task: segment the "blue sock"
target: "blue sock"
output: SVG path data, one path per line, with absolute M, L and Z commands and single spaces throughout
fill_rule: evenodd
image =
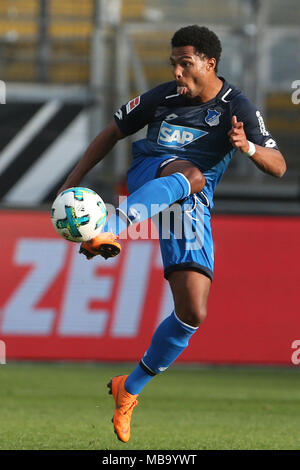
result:
M 116 214 L 112 215 L 106 223 L 102 232 L 107 232 L 112 230 L 114 234 L 118 235 L 130 225 L 133 223 L 139 223 L 151 217 L 165 209 L 175 202 L 184 198 L 190 194 L 191 190 L 190 184 L 186 177 L 181 173 L 175 173 L 168 176 L 155 179 L 146 183 L 133 193 L 124 201 L 120 205 L 116 210 Z
M 139 394 L 145 385 L 157 374 L 161 373 L 171 365 L 184 350 L 188 346 L 190 337 L 197 331 L 197 328 L 188 325 L 179 320 L 174 311 L 170 316 L 165 319 L 158 327 L 154 333 L 150 347 L 146 352 L 143 358 L 135 369 L 128 377 L 125 383 L 125 387 L 128 392 L 132 394 Z

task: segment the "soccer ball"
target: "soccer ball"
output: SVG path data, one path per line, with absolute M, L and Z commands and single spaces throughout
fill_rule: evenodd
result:
M 51 218 L 53 226 L 57 233 L 67 240 L 74 242 L 85 242 L 97 236 L 101 231 L 107 219 L 107 209 L 101 197 L 94 191 L 90 189 L 81 187 L 74 187 L 66 190 L 59 194 L 54 201 L 51 210 Z

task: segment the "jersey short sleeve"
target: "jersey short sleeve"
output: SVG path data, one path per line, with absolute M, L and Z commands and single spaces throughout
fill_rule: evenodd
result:
M 132 99 L 122 106 L 114 115 L 115 120 L 122 133 L 125 135 L 131 135 L 141 129 L 150 122 L 154 117 L 156 108 L 163 103 L 166 96 L 176 89 L 176 82 L 173 81 L 162 84 L 148 91 L 143 94 Z
M 232 102 L 232 115 L 236 115 L 238 121 L 242 121 L 244 124 L 244 128 L 247 139 L 255 144 L 265 147 L 273 148 L 278 149 L 276 142 L 266 127 L 264 121 L 263 117 L 261 113 L 251 102 L 246 96 L 242 95 L 235 98 Z

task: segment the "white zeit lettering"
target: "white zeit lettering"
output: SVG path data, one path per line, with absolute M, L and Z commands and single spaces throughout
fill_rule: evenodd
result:
M 112 303 L 112 296 L 116 295 L 114 302 L 114 319 L 111 325 L 110 335 L 117 337 L 133 337 L 137 334 L 143 310 L 146 290 L 148 286 L 148 278 L 154 246 L 152 241 L 139 244 L 132 242 L 127 242 L 127 249 L 123 250 L 123 259 L 117 293 L 115 295 L 113 287 L 117 279 L 116 267 L 120 261 L 118 257 L 106 261 L 100 257 L 95 257 L 92 263 L 78 254 L 78 245 L 72 246 L 72 255 L 62 301 L 57 298 L 57 305 L 63 304 L 56 332 L 61 336 L 102 336 L 108 333 L 107 328 L 110 312 L 108 308 L 91 309 L 91 302 L 98 301 L 105 303 Z M 7 335 L 23 334 L 28 335 L 47 335 L 53 332 L 58 307 L 48 308 L 37 308 L 38 304 L 51 287 L 65 265 L 66 257 L 70 247 L 68 242 L 52 239 L 28 239 L 19 239 L 16 248 L 14 260 L 15 266 L 30 266 L 31 270 L 8 299 L 3 309 L 3 319 L 1 333 Z M 145 262 L 136 265 L 136 253 Z M 102 264 L 106 267 L 105 274 L 101 274 L 100 268 Z M 128 316 L 128 305 L 130 305 L 130 316 Z
M 4 317 L 2 325 L 2 334 L 30 334 L 47 335 L 51 330 L 55 314 L 55 309 L 35 309 L 34 307 L 40 300 L 60 271 L 64 263 L 66 248 L 65 241 L 54 240 L 20 239 L 17 245 L 14 262 L 18 266 L 25 266 L 32 265 L 33 268 L 23 282 L 9 300 L 4 309 Z

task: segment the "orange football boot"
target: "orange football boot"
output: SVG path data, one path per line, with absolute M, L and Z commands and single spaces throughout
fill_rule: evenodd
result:
M 101 255 L 106 259 L 110 257 L 113 257 L 119 254 L 121 250 L 121 245 L 115 240 L 119 237 L 112 232 L 102 232 L 94 238 L 86 242 L 83 242 L 80 247 L 79 253 L 82 253 L 89 259 L 97 255 Z
M 126 380 L 128 376 L 127 375 L 123 376 L 119 376 L 113 377 L 111 381 L 107 385 L 110 390 L 109 393 L 113 395 L 115 402 L 115 411 L 112 420 L 118 439 L 124 442 L 128 442 L 130 438 L 130 426 L 131 418 L 133 410 L 138 404 L 137 397 L 139 395 L 132 395 L 126 391 L 124 385 Z

